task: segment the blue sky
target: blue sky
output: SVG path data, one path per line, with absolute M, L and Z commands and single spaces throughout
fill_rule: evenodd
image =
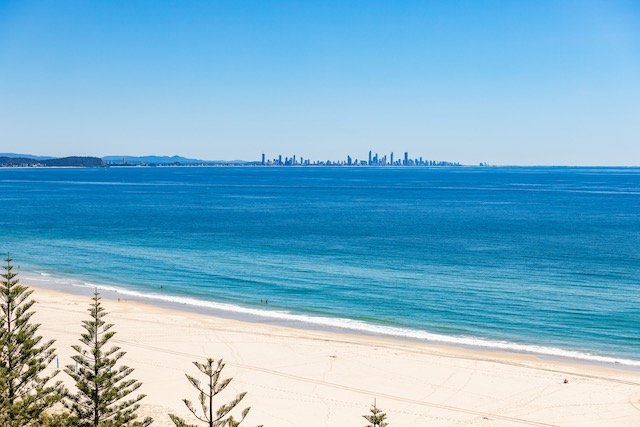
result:
M 467 163 L 640 165 L 640 1 L 363 1 L 281 2 L 257 1 L 0 1 L 0 150 L 54 155 L 175 154 L 211 159 L 257 159 L 261 152 L 326 159 L 343 158 L 349 153 L 363 159 L 369 149 L 380 152 L 405 151 L 428 158 L 461 161 Z

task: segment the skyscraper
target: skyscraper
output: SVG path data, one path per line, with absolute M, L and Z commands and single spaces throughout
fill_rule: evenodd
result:
M 404 155 L 404 160 L 403 164 L 404 166 L 408 166 L 409 164 L 409 157 L 408 152 L 405 152 Z
M 261 160 L 261 164 L 264 166 L 266 162 L 265 161 L 265 155 L 266 154 L 262 153 Z
M 372 163 L 372 152 L 370 149 L 368 156 L 368 165 L 371 165 Z
M 394 154 L 392 151 L 390 154 L 390 164 L 393 165 L 394 161 Z

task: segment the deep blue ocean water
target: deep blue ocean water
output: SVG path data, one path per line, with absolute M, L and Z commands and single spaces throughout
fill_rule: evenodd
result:
M 0 169 L 0 199 L 4 210 L 0 218 L 0 251 L 11 253 L 23 274 L 114 286 L 147 296 L 282 318 L 420 338 L 557 354 L 567 354 L 587 359 L 601 356 L 640 361 L 640 168 L 257 168 Z

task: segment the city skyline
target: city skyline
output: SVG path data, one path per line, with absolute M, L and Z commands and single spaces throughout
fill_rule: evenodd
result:
M 278 154 L 276 157 L 268 158 L 266 153 L 262 153 L 258 162 L 254 162 L 264 166 L 318 166 L 322 165 L 345 166 L 408 166 L 412 167 L 417 166 L 462 166 L 462 163 L 448 161 L 428 159 L 424 156 L 410 157 L 409 152 L 405 151 L 400 159 L 394 157 L 394 151 L 389 153 L 389 158 L 386 153 L 381 155 L 369 149 L 367 159 L 360 159 L 356 156 L 348 154 L 345 159 L 328 159 L 324 160 L 307 158 L 303 156 Z M 486 165 L 481 162 L 480 166 Z
M 178 155 L 208 159 L 253 159 L 258 152 L 304 153 L 311 158 L 341 159 L 374 147 L 387 154 L 400 145 L 408 151 L 475 165 L 483 161 L 498 165 L 640 165 L 640 127 L 636 125 L 640 102 L 640 3 L 631 1 L 435 2 L 411 1 L 395 3 L 372 1 L 365 6 L 351 2 L 170 3 L 141 1 L 132 3 L 90 2 L 79 4 L 63 0 L 58 2 L 0 2 L 0 151 L 66 156 L 75 155 Z

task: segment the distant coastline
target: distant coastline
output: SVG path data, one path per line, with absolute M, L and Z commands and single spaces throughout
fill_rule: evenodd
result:
M 101 157 L 85 156 L 52 157 L 26 154 L 6 153 L 0 153 L 0 167 L 87 167 L 91 168 L 102 167 L 134 167 L 145 166 L 149 167 L 174 166 L 189 166 L 200 167 L 223 166 L 250 167 L 262 166 L 267 167 L 311 167 L 336 166 L 359 167 L 365 166 L 382 167 L 455 167 L 464 165 L 458 162 L 440 161 L 423 159 L 423 157 L 409 158 L 406 152 L 403 159 L 395 160 L 392 152 L 388 161 L 386 155 L 380 157 L 369 152 L 369 159 L 360 161 L 349 156 L 344 160 L 313 160 L 301 157 L 297 159 L 295 155 L 289 157 L 280 155 L 272 159 L 267 159 L 264 153 L 259 161 L 235 160 L 204 160 L 188 158 L 180 156 L 122 156 L 114 155 Z M 485 162 L 479 166 L 488 166 Z
M 292 163 L 293 159 L 285 157 L 280 163 L 278 158 L 266 161 L 228 160 L 204 160 L 192 159 L 179 156 L 107 156 L 103 157 L 83 156 L 53 157 L 22 154 L 0 153 L 0 168 L 89 168 L 128 167 L 132 168 L 139 167 L 264 167 L 268 168 L 291 167 L 345 167 L 364 168 L 369 167 L 402 168 L 406 167 L 415 168 L 469 167 L 506 168 L 556 168 L 560 169 L 585 168 L 600 168 L 633 169 L 640 167 L 640 165 L 587 165 L 539 164 L 526 165 L 510 164 L 491 164 L 484 162 L 476 164 L 463 164 L 458 162 L 436 161 L 420 164 L 411 163 L 405 165 L 401 164 L 379 163 L 363 161 L 354 161 L 350 164 L 346 161 L 316 161 L 303 164 L 298 162 Z
M 91 167 L 91 168 L 104 166 L 104 163 L 102 159 L 95 157 L 82 157 L 76 156 L 57 158 L 46 158 L 14 157 L 2 156 L 0 159 L 0 166 L 3 167 Z

